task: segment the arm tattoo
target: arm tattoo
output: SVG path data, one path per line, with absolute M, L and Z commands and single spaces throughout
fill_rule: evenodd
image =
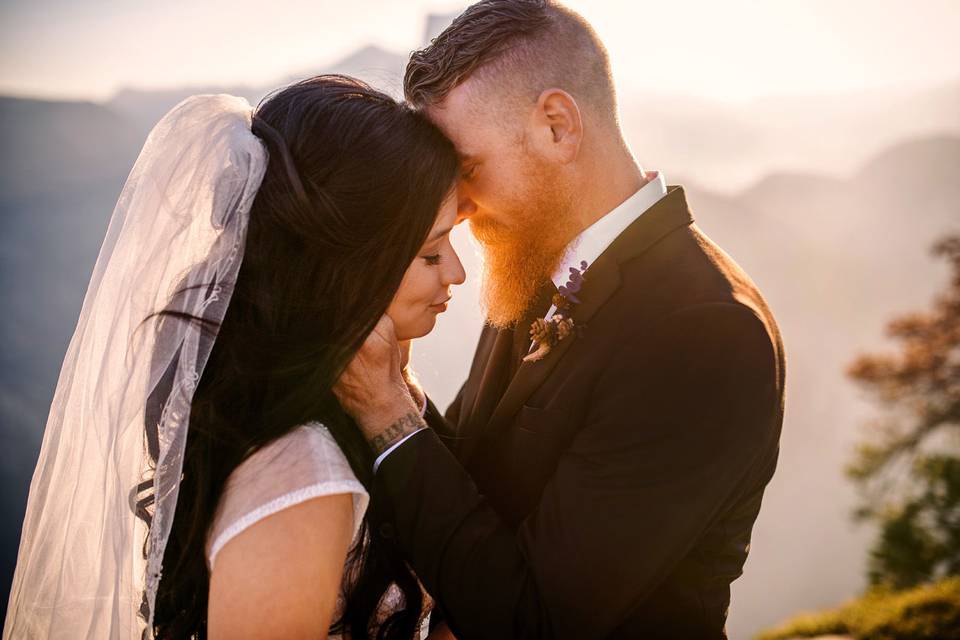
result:
M 378 456 L 392 445 L 405 436 L 418 430 L 426 425 L 420 415 L 414 412 L 408 412 L 399 419 L 371 438 L 369 442 L 375 456 Z

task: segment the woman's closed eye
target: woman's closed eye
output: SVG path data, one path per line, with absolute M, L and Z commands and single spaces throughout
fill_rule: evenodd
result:
M 441 260 L 441 254 L 438 254 L 423 256 L 423 258 L 429 266 L 436 266 L 440 264 Z

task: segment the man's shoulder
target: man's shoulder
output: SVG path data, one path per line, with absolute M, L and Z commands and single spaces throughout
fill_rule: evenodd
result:
M 701 352 L 706 344 L 748 339 L 759 349 L 772 352 L 775 361 L 782 362 L 784 356 L 781 335 L 772 311 L 756 284 L 739 264 L 694 224 L 673 231 L 644 253 L 621 265 L 621 287 L 609 302 L 612 323 L 606 325 L 613 335 L 608 336 L 619 352 L 655 349 L 675 350 L 679 343 Z
M 671 313 L 683 308 L 703 304 L 735 304 L 749 306 L 762 316 L 772 316 L 762 294 L 754 281 L 735 259 L 709 238 L 695 223 L 672 231 L 644 253 L 620 265 L 622 284 L 620 293 L 624 300 L 632 300 L 645 309 L 655 308 L 664 313 Z

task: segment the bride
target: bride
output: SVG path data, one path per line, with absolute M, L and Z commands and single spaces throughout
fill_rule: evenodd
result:
M 457 157 L 451 144 L 424 116 L 359 82 L 342 76 L 319 76 L 282 89 L 253 111 L 244 100 L 225 95 L 190 97 L 167 114 L 152 131 L 118 201 L 61 372 L 31 489 L 4 633 L 5 638 L 353 637 L 406 638 L 425 636 L 430 600 L 397 552 L 366 532 L 363 520 L 374 463 L 369 447 L 330 389 L 383 314 L 389 315 L 402 342 L 428 334 L 449 297 L 449 287 L 464 281 L 463 269 L 448 237 L 456 218 Z M 422 406 L 424 399 L 412 380 L 411 391 Z

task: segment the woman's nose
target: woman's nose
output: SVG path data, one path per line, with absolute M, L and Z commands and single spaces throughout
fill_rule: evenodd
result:
M 465 270 L 459 257 L 455 250 L 453 253 L 453 259 L 450 264 L 450 271 L 446 275 L 446 283 L 448 284 L 459 285 L 464 283 L 466 279 Z

